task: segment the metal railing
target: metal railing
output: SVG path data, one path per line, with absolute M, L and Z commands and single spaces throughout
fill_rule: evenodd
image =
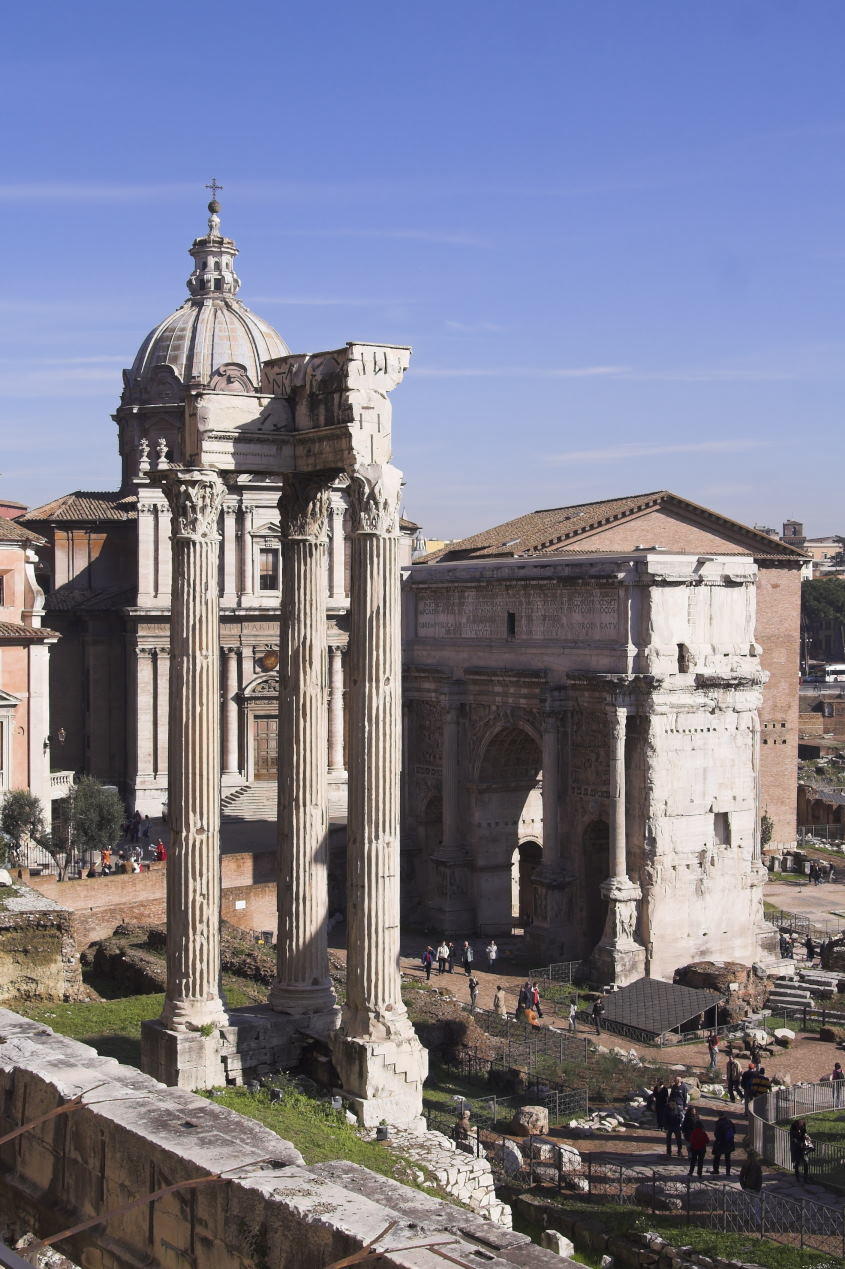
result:
M 779 1087 L 754 1100 L 750 1109 L 749 1122 L 752 1145 L 766 1161 L 786 1170 L 792 1169 L 789 1128 L 783 1124 L 797 1118 L 802 1119 L 827 1111 L 845 1111 L 845 1090 L 841 1086 L 845 1081 Z M 806 1156 L 810 1175 L 822 1178 L 845 1161 L 845 1136 L 841 1142 L 815 1142 L 813 1151 Z M 812 1124 L 807 1125 L 812 1139 Z M 843 1128 L 845 1128 L 845 1113 L 843 1113 Z
M 581 979 L 585 971 L 584 961 L 567 961 L 529 969 L 528 979 L 532 982 L 536 979 L 540 983 L 550 984 L 554 983 L 565 984 L 570 984 L 575 981 Z
M 556 1028 L 533 1026 L 509 1015 L 504 1017 L 495 1013 L 478 1010 L 474 1011 L 487 1035 L 504 1041 L 503 1055 L 507 1058 L 507 1065 L 535 1066 L 539 1057 L 550 1058 L 559 1062 L 572 1061 L 583 1063 L 589 1062 L 592 1055 L 590 1038 Z M 472 1012 L 465 1004 L 465 1011 Z
M 797 827 L 797 840 L 800 844 L 815 845 L 823 845 L 829 843 L 845 843 L 845 825 L 837 824 L 825 825 L 821 823 Z

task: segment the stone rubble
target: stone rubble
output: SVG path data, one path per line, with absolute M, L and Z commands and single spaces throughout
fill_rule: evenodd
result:
M 440 1188 L 466 1206 L 477 1215 L 505 1228 L 512 1229 L 512 1215 L 510 1207 L 497 1198 L 492 1170 L 486 1157 L 476 1157 L 457 1148 L 454 1142 L 440 1132 L 432 1130 L 421 1133 L 403 1129 L 393 1129 L 386 1144 L 397 1153 L 424 1167 L 433 1179 L 426 1182 L 424 1172 L 417 1172 L 415 1178 L 422 1186 L 431 1188 L 435 1182 Z

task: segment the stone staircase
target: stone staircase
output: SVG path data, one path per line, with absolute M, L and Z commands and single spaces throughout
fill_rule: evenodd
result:
M 277 813 L 277 783 L 269 781 L 243 786 L 228 793 L 222 799 L 222 810 L 224 821 L 228 819 L 247 820 L 266 820 L 275 821 Z
M 777 978 L 767 1000 L 767 1007 L 774 1009 L 784 1006 L 795 1009 L 812 1008 L 837 994 L 844 975 L 819 969 L 798 967 L 793 964 L 792 975 L 783 974 Z

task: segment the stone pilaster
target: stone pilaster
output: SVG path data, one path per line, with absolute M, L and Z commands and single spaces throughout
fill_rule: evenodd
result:
M 543 715 L 542 758 L 543 851 L 541 864 L 534 874 L 534 919 L 528 936 L 535 956 L 552 961 L 565 957 L 567 953 L 566 890 L 573 880 L 563 865 L 561 851 L 561 756 L 568 719 L 568 712 L 556 692 L 552 691 L 546 703 Z
M 222 649 L 223 663 L 223 708 L 222 713 L 223 735 L 223 765 L 222 782 L 224 786 L 230 787 L 243 783 L 239 765 L 239 728 L 238 691 L 239 665 L 240 653 L 238 648 L 230 647 Z
M 601 891 L 608 904 L 606 923 L 602 938 L 592 956 L 593 972 L 605 982 L 623 986 L 643 976 L 646 962 L 645 948 L 635 938 L 641 894 L 640 885 L 630 880 L 627 873 L 626 827 L 626 774 L 625 749 L 627 722 L 627 709 L 615 704 L 607 707 L 610 728 L 609 775 L 610 790 L 609 857 L 610 877 L 602 884 Z
M 218 518 L 225 488 L 212 470 L 175 470 L 168 472 L 162 483 L 172 511 L 173 589 L 172 593 L 169 740 L 169 820 L 171 839 L 167 864 L 167 984 L 163 1014 L 158 1023 L 145 1024 L 142 1040 L 142 1063 L 145 1070 L 167 1083 L 199 1089 L 220 1080 L 219 1039 L 213 1032 L 228 1021 L 219 991 L 220 871 L 220 721 L 219 698 Z
M 329 703 L 328 726 L 328 756 L 329 778 L 345 780 L 346 776 L 344 753 L 344 674 L 343 663 L 344 649 L 339 645 L 333 645 L 329 650 Z
M 328 592 L 331 600 L 337 602 L 346 600 L 345 563 L 345 539 L 344 530 L 345 504 L 341 494 L 335 490 L 332 496 L 330 511 L 331 529 L 328 568 Z
M 439 928 L 444 931 L 456 931 L 472 929 L 475 924 L 475 914 L 471 896 L 470 860 L 461 836 L 461 738 L 463 705 L 451 697 L 447 702 L 444 714 L 442 772 L 442 840 L 431 861 L 434 873 L 434 900 L 431 906 L 432 914 Z
M 170 663 L 170 647 L 159 646 L 156 650 L 156 690 L 155 699 L 156 703 L 155 724 L 155 771 L 158 778 L 167 778 L 168 772 L 169 693 Z
M 282 587 L 279 665 L 279 775 L 278 834 L 279 843 L 277 973 L 270 995 L 271 1006 L 278 1012 L 316 1020 L 317 1028 L 328 1033 L 337 1026 L 336 1001 L 328 970 L 327 932 L 328 896 L 327 682 L 327 633 L 325 607 L 326 517 L 328 506 L 328 486 L 324 476 L 286 475 L 280 505 Z
M 224 503 L 223 512 L 222 573 L 223 589 L 222 602 L 225 607 L 236 606 L 238 597 L 237 570 L 237 521 L 239 509 L 236 501 L 230 500 Z
M 417 1123 L 422 1110 L 422 1086 L 427 1070 L 427 1056 L 415 1034 L 402 1001 L 399 965 L 399 827 L 401 714 L 400 578 L 398 552 L 398 513 L 401 473 L 390 465 L 359 467 L 352 475 L 349 492 L 353 523 L 350 610 L 350 729 L 347 870 L 347 998 L 334 1051 L 336 1069 L 362 1123 L 373 1126 L 383 1118 L 395 1124 Z

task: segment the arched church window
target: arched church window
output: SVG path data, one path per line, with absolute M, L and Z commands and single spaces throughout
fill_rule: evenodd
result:
M 214 260 L 214 272 L 218 274 L 221 270 L 220 260 Z

